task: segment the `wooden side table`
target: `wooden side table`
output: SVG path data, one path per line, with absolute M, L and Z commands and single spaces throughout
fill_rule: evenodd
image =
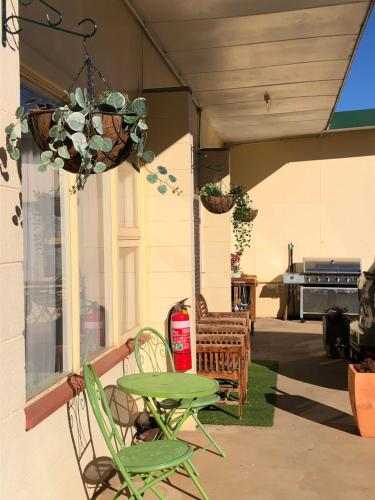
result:
M 256 288 L 258 284 L 257 277 L 256 275 L 252 275 L 242 274 L 240 278 L 232 278 L 232 310 L 247 310 L 250 312 L 251 326 L 251 334 L 254 334 L 256 317 Z

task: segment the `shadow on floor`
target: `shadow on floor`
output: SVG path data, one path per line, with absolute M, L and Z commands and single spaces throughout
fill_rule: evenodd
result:
M 277 360 L 279 364 L 278 373 L 286 377 L 310 384 L 323 387 L 340 390 L 347 390 L 347 362 L 343 359 L 331 359 L 326 356 L 324 352 L 322 335 L 315 333 L 261 331 L 256 334 L 252 340 L 252 345 L 253 359 L 270 359 Z
M 279 389 L 275 388 L 277 394 L 265 394 L 266 400 L 275 407 L 311 421 L 329 427 L 354 435 L 358 435 L 352 415 L 341 411 L 329 406 L 302 396 L 289 394 Z

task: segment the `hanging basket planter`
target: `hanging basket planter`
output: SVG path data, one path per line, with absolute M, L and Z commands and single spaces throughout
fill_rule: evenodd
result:
M 163 165 L 152 169 L 147 165 L 153 162 L 155 158 L 154 152 L 145 150 L 148 127 L 146 120 L 148 106 L 145 98 L 137 97 L 132 102 L 126 94 L 111 89 L 101 73 L 96 68 L 84 46 L 86 53 L 85 60 L 73 83 L 77 81 L 86 66 L 88 74 L 88 90 L 71 86 L 60 106 L 53 108 L 48 104 L 41 103 L 39 98 L 29 99 L 15 110 L 16 122 L 5 127 L 8 155 L 17 162 L 21 157 L 21 152 L 18 146 L 21 135 L 31 131 L 35 141 L 41 150 L 39 172 L 46 172 L 49 168 L 57 171 L 61 169 L 76 174 L 76 181 L 69 191 L 73 193 L 84 188 L 88 178 L 93 174 L 105 172 L 119 165 L 131 156 L 130 163 L 138 172 L 142 166 L 147 170 L 146 180 L 155 186 L 159 193 L 164 194 L 170 189 L 173 193 L 180 194 L 180 188 L 174 184 L 178 181 Z M 93 80 L 96 72 L 108 89 L 95 93 Z
M 242 220 L 244 222 L 252 222 L 256 217 L 258 213 L 258 209 L 250 209 L 248 215 L 244 216 Z
M 105 112 L 96 112 L 91 116 L 100 118 L 102 125 L 103 136 L 109 138 L 113 144 L 109 152 L 98 151 L 97 156 L 97 162 L 103 162 L 106 166 L 106 171 L 117 166 L 126 160 L 134 148 L 135 144 L 131 139 L 129 131 L 125 130 L 123 116 L 115 113 Z M 56 109 L 35 109 L 29 111 L 28 116 L 29 127 L 36 143 L 42 151 L 48 151 L 51 138 L 49 134 L 54 122 L 52 116 Z M 67 149 L 71 159 L 65 159 L 63 169 L 69 172 L 77 174 L 81 167 L 81 156 L 74 146 L 72 141 L 66 140 Z M 75 133 L 72 129 L 71 133 Z
M 235 196 L 227 194 L 229 195 L 213 196 L 207 196 L 201 195 L 201 199 L 202 203 L 207 210 L 212 213 L 217 214 L 221 214 L 229 212 L 233 208 L 235 201 Z

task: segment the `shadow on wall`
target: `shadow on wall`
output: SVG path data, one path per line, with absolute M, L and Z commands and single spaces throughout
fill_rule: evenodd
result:
M 86 497 L 89 500 L 97 497 L 97 495 L 109 486 L 109 481 L 116 473 L 112 466 L 112 461 L 110 457 L 96 455 L 91 428 L 87 397 L 83 387 L 83 377 L 78 375 L 74 375 L 67 379 L 73 390 L 75 395 L 67 404 L 67 412 L 69 428 L 75 455 Z
M 0 175 L 3 181 L 7 183 L 10 181 L 10 175 L 8 169 L 8 159 L 6 151 L 4 147 L 0 147 Z M 13 225 L 23 227 L 22 199 L 22 194 L 20 190 L 19 195 L 19 205 L 15 205 L 14 210 L 14 215 L 11 217 Z M 21 161 L 17 161 L 17 173 L 20 183 L 22 183 L 22 178 Z
M 279 306 L 276 317 L 279 318 L 283 318 L 286 305 L 287 295 L 285 286 L 282 282 L 282 275 L 280 274 L 267 283 L 264 284 L 259 295 L 260 298 L 276 299 L 279 300 Z
M 232 183 L 244 185 L 247 190 L 252 189 L 274 173 L 286 164 L 292 162 L 310 161 L 332 159 L 368 156 L 375 155 L 375 130 L 360 130 L 358 131 L 328 133 L 319 137 L 290 139 L 269 142 L 239 145 L 231 148 L 231 164 L 236 167 L 230 170 Z M 247 149 L 245 155 L 243 149 Z
M 288 302 L 288 286 L 283 283 L 283 274 L 279 274 L 270 281 L 264 284 L 259 295 L 260 298 L 277 299 L 279 300 L 279 305 L 276 317 L 279 319 L 283 319 L 287 317 L 291 319 L 299 318 L 299 309 L 300 305 L 299 300 L 299 291 L 298 286 L 295 286 L 294 291 L 294 296 L 291 288 L 289 300 Z M 297 262 L 295 265 L 295 272 L 302 272 L 302 262 Z M 284 272 L 288 272 L 287 268 Z

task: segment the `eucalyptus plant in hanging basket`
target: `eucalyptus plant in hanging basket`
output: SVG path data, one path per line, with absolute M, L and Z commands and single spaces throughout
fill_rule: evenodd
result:
M 200 198 L 202 203 L 209 212 L 217 214 L 220 214 L 228 212 L 233 208 L 235 201 L 235 196 L 232 194 L 223 192 L 221 187 L 218 183 L 210 182 L 203 187 L 200 192 Z
M 78 87 L 72 92 L 67 92 L 67 102 L 56 108 L 38 103 L 40 99 L 31 99 L 25 103 L 35 107 L 27 110 L 21 106 L 16 109 L 17 122 L 7 126 L 5 130 L 7 138 L 7 151 L 14 160 L 21 158 L 18 145 L 21 133 L 26 133 L 30 130 L 41 151 L 41 162 L 37 170 L 44 172 L 49 168 L 56 170 L 63 169 L 76 174 L 76 182 L 72 189 L 73 192 L 83 189 L 88 177 L 93 174 L 105 172 L 119 165 L 133 154 L 132 166 L 139 171 L 142 165 L 148 170 L 147 180 L 153 184 L 158 183 L 158 190 L 162 195 L 170 188 L 173 193 L 181 194 L 176 184 L 177 179 L 164 166 L 158 166 L 156 170 L 152 170 L 146 165 L 154 161 L 156 155 L 145 148 L 148 127 L 145 120 L 148 111 L 146 98 L 140 97 L 131 102 L 126 94 L 109 90 L 94 96 L 89 95 L 86 89 Z

